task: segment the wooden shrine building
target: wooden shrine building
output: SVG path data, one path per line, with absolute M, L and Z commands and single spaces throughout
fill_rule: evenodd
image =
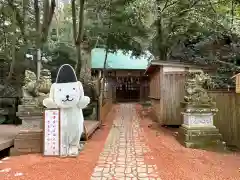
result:
M 204 72 L 211 72 L 211 68 L 204 66 L 199 66 L 186 64 L 178 62 L 174 62 L 158 61 L 152 60 L 146 69 L 145 74 L 149 76 L 150 80 L 150 92 L 149 97 L 151 102 L 152 108 L 152 112 L 151 116 L 162 125 L 176 125 L 178 126 L 182 124 L 182 118 L 181 114 L 182 110 L 181 104 L 184 100 L 185 90 L 186 74 L 190 71 L 195 71 L 204 70 Z
M 149 53 L 145 56 L 137 58 L 131 56 L 131 54 L 126 54 L 119 50 L 115 53 L 108 53 L 108 57 L 106 63 L 106 67 L 105 71 L 107 71 L 106 84 L 107 88 L 105 89 L 112 99 L 113 102 L 135 102 L 147 100 L 149 95 L 149 82 L 148 75 L 145 75 L 144 73 L 148 65 L 148 63 L 152 55 Z M 101 48 L 94 48 L 91 53 L 92 65 L 92 73 L 97 74 L 104 69 L 105 49 Z

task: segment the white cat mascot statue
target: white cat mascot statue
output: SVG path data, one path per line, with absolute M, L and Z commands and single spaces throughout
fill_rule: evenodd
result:
M 56 82 L 52 84 L 49 95 L 49 98 L 43 99 L 43 105 L 49 108 L 60 108 L 61 126 L 60 124 L 61 130 L 61 135 L 60 156 L 76 156 L 79 154 L 80 144 L 80 139 L 82 134 L 84 130 L 84 119 L 82 109 L 86 107 L 90 102 L 90 97 L 84 96 L 84 92 L 82 84 L 80 81 L 78 81 L 74 70 L 71 65 L 65 64 L 59 68 L 56 80 Z

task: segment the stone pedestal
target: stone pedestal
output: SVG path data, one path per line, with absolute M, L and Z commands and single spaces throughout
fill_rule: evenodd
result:
M 16 137 L 14 141 L 14 147 L 18 152 L 23 153 L 29 154 L 30 153 L 41 153 L 43 150 L 43 130 L 41 129 L 24 129 L 20 131 L 20 132 Z
M 43 141 L 43 114 L 41 109 L 30 107 L 32 106 L 19 105 L 19 109 L 18 107 L 19 112 L 17 112 L 17 116 L 22 120 L 22 123 L 20 132 L 16 137 L 14 141 L 14 146 L 17 151 L 21 153 L 38 153 L 42 152 L 43 148 L 42 149 Z
M 179 132 L 177 138 L 181 144 L 182 144 L 186 147 L 191 148 L 204 148 L 216 146 L 220 147 L 222 146 L 223 148 L 223 144 L 221 140 L 222 138 L 221 134 L 220 134 L 218 129 L 214 126 L 213 121 L 213 115 L 215 115 L 211 112 L 206 112 L 202 113 L 194 112 L 188 113 L 190 112 L 184 112 L 183 115 L 184 122 L 183 123 L 179 130 Z
M 189 127 L 216 127 L 213 124 L 213 113 L 209 112 L 210 113 L 196 113 L 198 112 L 192 113 L 184 112 L 182 113 L 183 117 L 183 125 Z
M 22 127 L 25 129 L 42 129 L 43 127 L 43 117 L 41 116 L 34 115 L 36 116 L 19 116 L 19 117 L 22 121 Z
M 39 108 L 35 107 L 28 107 L 23 105 L 19 105 L 17 115 L 22 121 L 22 127 L 25 129 L 43 129 L 43 110 Z

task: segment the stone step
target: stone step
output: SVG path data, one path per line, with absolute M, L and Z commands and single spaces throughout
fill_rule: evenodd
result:
M 179 128 L 179 132 L 176 138 L 180 143 L 186 147 L 191 148 L 201 148 L 214 147 L 214 146 L 219 149 L 219 147 L 223 149 L 224 149 L 224 147 L 222 141 L 222 135 L 220 134 L 218 129 L 214 127 L 198 127 L 190 128 L 182 126 Z
M 194 148 L 209 149 L 224 150 L 226 149 L 226 145 L 221 141 L 217 141 L 219 140 L 215 141 L 210 141 L 212 142 L 208 141 L 204 142 L 194 141 L 185 141 L 183 145 L 186 147 L 190 148 Z
M 190 135 L 186 134 L 184 140 L 187 141 L 204 141 L 202 142 L 207 141 L 221 140 L 222 139 L 222 135 L 220 134 L 215 134 L 199 135 Z
M 179 133 L 186 134 L 186 133 L 193 136 L 196 135 L 204 135 L 219 134 L 219 129 L 218 129 L 215 127 L 196 127 L 192 128 L 194 127 L 189 128 L 181 126 L 179 129 Z

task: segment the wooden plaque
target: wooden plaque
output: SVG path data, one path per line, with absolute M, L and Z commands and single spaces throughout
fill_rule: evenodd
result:
M 60 142 L 61 136 L 60 125 L 61 121 L 60 116 L 60 110 L 58 109 L 46 109 L 44 112 L 44 118 L 43 139 L 43 155 L 46 156 L 59 156 L 60 154 Z

